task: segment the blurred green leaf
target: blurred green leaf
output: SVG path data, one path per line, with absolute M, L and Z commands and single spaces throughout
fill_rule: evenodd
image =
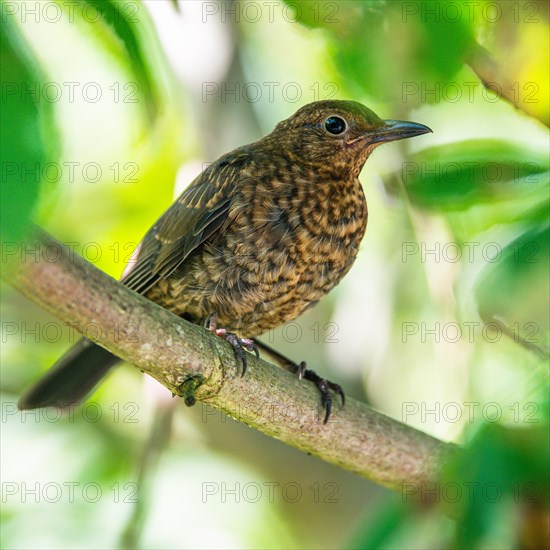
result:
M 546 223 L 541 226 L 535 227 L 527 231 L 505 247 L 498 262 L 489 264 L 483 272 L 476 286 L 475 293 L 481 318 L 489 325 L 494 325 L 495 329 L 504 331 L 515 341 L 543 356 L 548 356 L 548 336 L 550 331 L 548 315 L 548 304 L 550 300 L 548 284 L 548 267 L 550 259 L 549 247 L 550 239 L 550 226 Z M 509 299 L 516 296 L 515 300 Z
M 357 35 L 361 29 L 361 25 L 366 21 L 373 25 L 383 21 L 389 5 L 388 0 L 364 0 L 360 2 L 342 2 L 338 3 L 331 0 L 284 0 L 285 4 L 294 11 L 295 18 L 308 28 L 324 28 L 329 30 L 335 35 L 341 38 Z
M 422 38 L 418 43 L 418 51 L 415 56 L 420 66 L 430 65 L 434 80 L 442 79 L 449 80 L 460 69 L 464 62 L 464 57 L 474 41 L 474 36 L 470 17 L 471 1 L 455 2 L 451 9 L 438 0 L 418 0 L 414 2 L 403 2 L 401 11 L 404 23 L 415 20 L 422 31 Z
M 430 148 L 409 157 L 400 171 L 387 178 L 385 185 L 389 193 L 396 194 L 400 191 L 402 182 L 412 203 L 421 207 L 442 211 L 466 209 L 483 203 L 506 200 L 534 195 L 538 198 L 547 195 L 548 179 L 548 160 L 547 155 L 535 153 L 532 149 L 517 144 L 496 140 L 471 140 Z
M 140 25 L 140 19 L 144 17 L 145 8 L 141 2 L 113 0 L 78 0 L 83 10 L 88 6 L 92 6 L 101 14 L 101 18 L 123 44 L 128 56 L 128 60 L 132 71 L 136 77 L 139 88 L 139 92 L 144 98 L 148 116 L 151 123 L 155 118 L 159 109 L 159 100 L 154 79 L 144 50 L 142 46 L 139 31 L 144 25 Z
M 388 497 L 373 516 L 363 525 L 361 529 L 346 546 L 348 549 L 356 549 L 375 550 L 389 547 L 388 545 L 403 526 L 404 527 L 411 516 L 411 507 L 402 501 L 395 495 L 388 495 Z
M 401 98 L 405 85 L 423 86 L 429 89 L 448 82 L 463 65 L 467 52 L 474 42 L 474 18 L 471 14 L 471 2 L 464 1 L 456 2 L 452 14 L 442 13 L 444 3 L 432 0 L 403 1 L 399 0 L 354 2 L 296 2 L 285 0 L 294 10 L 296 19 L 308 27 L 326 29 L 332 38 L 332 54 L 344 78 L 344 83 L 352 93 L 366 93 L 372 97 L 384 100 Z M 426 94 L 428 101 L 433 96 Z
M 468 447 L 462 452 L 457 454 L 455 459 L 449 466 L 444 480 L 445 493 L 460 496 L 456 501 L 458 517 L 456 548 L 479 548 L 483 539 L 493 531 L 500 531 L 505 507 L 514 507 L 518 514 L 525 505 L 547 507 L 550 502 L 550 471 L 548 467 L 549 450 L 548 433 L 548 422 L 545 418 L 543 423 L 522 429 L 509 429 L 496 424 L 489 424 L 483 427 Z
M 8 240 L 21 238 L 37 200 L 40 188 L 42 169 L 45 163 L 51 160 L 58 143 L 50 102 L 38 102 L 32 92 L 44 81 L 40 70 L 27 46 L 13 22 L 8 17 L 3 17 L 1 22 L 0 71 L 2 87 L 0 139 L 1 145 L 1 211 L 0 226 L 3 239 Z

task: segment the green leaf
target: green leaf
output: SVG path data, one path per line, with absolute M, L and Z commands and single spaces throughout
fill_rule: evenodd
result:
M 397 194 L 403 185 L 409 199 L 414 205 L 439 211 L 460 210 L 482 203 L 492 203 L 522 197 L 533 196 L 540 198 L 547 195 L 548 179 L 548 160 L 546 155 L 535 153 L 530 149 L 517 144 L 496 140 L 472 140 L 427 149 L 410 157 L 402 166 L 402 170 L 387 178 L 385 183 L 387 191 L 392 194 Z
M 1 22 L 0 71 L 2 85 L 0 139 L 2 148 L 1 153 L 1 186 L 0 227 L 3 240 L 16 240 L 22 237 L 38 198 L 41 181 L 42 168 L 46 162 L 53 160 L 58 141 L 50 103 L 36 101 L 34 95 L 25 92 L 39 88 L 44 79 L 31 53 L 14 23 L 7 17 L 3 17 Z

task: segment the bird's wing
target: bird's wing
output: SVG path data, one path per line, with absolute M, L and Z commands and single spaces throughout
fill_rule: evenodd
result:
M 145 236 L 139 246 L 137 257 L 131 260 L 132 264 L 123 276 L 121 282 L 137 292 L 143 294 L 160 279 L 167 277 L 184 262 L 191 252 L 216 233 L 226 220 L 236 184 L 242 175 L 242 168 L 249 157 L 245 150 L 236 150 L 205 169 L 185 190 L 171 207 L 162 215 Z

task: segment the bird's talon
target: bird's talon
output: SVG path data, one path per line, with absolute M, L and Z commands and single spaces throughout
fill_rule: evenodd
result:
M 345 395 L 343 390 L 339 384 L 334 383 L 327 381 L 328 386 L 330 390 L 331 390 L 339 396 L 340 396 L 342 403 L 342 408 L 345 404 Z
M 341 397 L 343 407 L 345 403 L 345 396 L 341 386 L 332 382 L 326 380 L 317 375 L 314 371 L 307 369 L 304 372 L 304 378 L 313 382 L 317 387 L 321 395 L 321 400 L 322 406 L 325 410 L 325 416 L 323 421 L 323 425 L 327 423 L 332 410 L 332 399 L 330 393 L 332 391 Z M 306 364 L 303 362 L 297 365 L 297 372 Z
M 324 407 L 326 412 L 325 411 L 325 416 L 323 421 L 323 425 L 327 423 L 330 416 L 331 410 L 332 401 L 329 395 L 325 396 L 327 397 L 323 396 Z
M 322 424 L 326 424 L 330 416 L 331 411 L 332 407 L 332 400 L 329 391 L 328 387 L 328 383 L 325 379 L 320 379 L 316 384 L 321 394 L 321 400 L 322 406 L 325 411 L 325 416 Z
M 241 377 L 244 377 L 245 374 L 247 369 L 247 360 L 245 354 L 241 351 L 243 350 L 239 350 L 237 353 L 238 358 L 241 360 L 242 366 L 242 372 Z
M 254 340 L 246 338 L 241 340 L 242 343 L 245 348 L 249 351 L 254 353 L 256 357 L 256 359 L 260 359 L 260 355 L 259 350 Z
M 240 338 L 234 333 L 228 331 L 224 328 L 218 328 L 217 321 L 217 317 L 216 313 L 211 313 L 205 321 L 205 328 L 206 328 L 217 336 L 225 340 L 233 347 L 236 358 L 242 363 L 242 374 L 243 378 L 247 369 L 247 360 L 246 355 L 244 352 L 245 349 L 254 353 L 259 360 L 259 351 L 254 340 L 249 338 Z

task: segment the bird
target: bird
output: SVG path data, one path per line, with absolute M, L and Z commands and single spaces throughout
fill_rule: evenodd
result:
M 246 354 L 260 348 L 277 357 L 281 366 L 314 383 L 320 391 L 325 424 L 332 410 L 332 392 L 340 396 L 344 406 L 345 396 L 340 386 L 319 376 L 303 362 L 295 363 L 258 340 L 261 334 L 292 320 L 314 305 L 339 283 L 355 261 L 367 224 L 367 204 L 359 176 L 371 152 L 381 144 L 433 132 L 428 126 L 413 122 L 382 119 L 361 103 L 347 100 L 324 100 L 307 104 L 276 125 L 271 133 L 253 143 L 236 148 L 207 166 L 188 186 L 147 232 L 123 273 L 121 283 L 177 315 L 206 328 L 232 345 L 244 375 L 247 365 Z M 81 402 L 121 359 L 88 339 L 81 339 L 18 401 L 21 410 L 50 406 L 67 407 Z

